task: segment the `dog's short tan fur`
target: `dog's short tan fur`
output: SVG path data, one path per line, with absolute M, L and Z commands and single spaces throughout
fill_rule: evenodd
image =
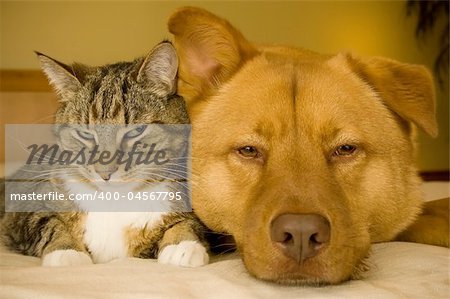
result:
M 391 240 L 410 225 L 421 211 L 420 181 L 414 168 L 413 123 L 432 136 L 437 134 L 432 76 L 424 67 L 401 63 L 383 58 L 360 58 L 350 54 L 322 55 L 301 49 L 277 46 L 257 46 L 250 43 L 226 21 L 206 11 L 195 8 L 182 8 L 173 14 L 169 21 L 169 30 L 173 35 L 180 61 L 178 89 L 187 102 L 193 129 L 193 206 L 197 214 L 212 230 L 233 234 L 248 271 L 259 278 L 285 283 L 337 283 L 356 276 L 364 267 L 363 260 L 367 256 L 371 243 Z M 278 216 L 287 213 L 305 214 L 310 213 L 322 215 L 331 223 L 331 240 L 318 255 L 299 263 L 285 256 L 271 243 L 270 224 Z M 356 151 L 349 155 L 336 154 L 336 149 L 345 144 L 356 145 Z M 239 149 L 250 145 L 259 151 L 255 157 L 246 157 Z

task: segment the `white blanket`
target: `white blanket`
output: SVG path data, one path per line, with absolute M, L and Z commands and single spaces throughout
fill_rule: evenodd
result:
M 364 279 L 345 283 L 341 285 L 320 287 L 281 286 L 256 280 L 248 275 L 239 257 L 229 257 L 225 260 L 215 261 L 206 266 L 192 269 L 158 264 L 155 260 L 131 259 L 117 260 L 110 263 L 85 266 L 54 268 L 41 268 L 39 258 L 22 256 L 6 252 L 1 252 L 0 298 L 160 298 L 297 298 L 301 297 L 320 298 L 449 298 L 449 249 L 427 245 L 395 242 L 374 245 L 370 259 L 371 267 Z
M 335 286 L 316 287 L 282 286 L 257 280 L 249 276 L 237 254 L 213 259 L 210 265 L 193 269 L 159 264 L 154 260 L 128 259 L 118 260 L 105 264 L 57 268 L 45 268 L 40 266 L 40 259 L 16 254 L 0 249 L 0 298 L 156 298 L 298 298 L 302 297 L 317 298 L 450 298 L 449 257 L 450 249 L 420 244 L 393 242 L 373 245 L 370 260 L 371 268 L 362 280 L 351 281 Z M 448 184 L 439 186 L 448 192 Z

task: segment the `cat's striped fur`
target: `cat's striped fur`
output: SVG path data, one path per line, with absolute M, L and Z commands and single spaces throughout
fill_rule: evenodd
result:
M 60 266 L 96 262 L 106 262 L 112 259 L 124 257 L 156 258 L 163 255 L 161 262 L 176 264 L 184 266 L 198 266 L 208 262 L 204 237 L 204 227 L 193 213 L 137 213 L 131 214 L 65 212 L 61 213 L 36 212 L 32 213 L 4 213 L 4 185 L 2 181 L 1 188 L 1 216 L 0 229 L 2 243 L 7 247 L 22 254 L 43 257 L 43 265 Z M 90 67 L 80 64 L 66 65 L 37 52 L 43 69 L 60 98 L 60 106 L 56 113 L 55 122 L 61 124 L 185 124 L 189 122 L 184 100 L 176 94 L 177 57 L 175 51 L 170 43 L 164 42 L 154 48 L 147 57 L 137 59 L 132 62 L 122 62 L 99 67 Z M 54 191 L 67 191 L 59 185 L 53 185 Z M 117 233 L 108 237 L 115 228 Z

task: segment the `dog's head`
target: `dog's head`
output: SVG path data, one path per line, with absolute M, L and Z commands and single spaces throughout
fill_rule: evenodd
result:
M 272 46 L 258 47 L 250 43 L 226 21 L 201 9 L 183 8 L 173 14 L 168 24 L 180 59 L 178 88 L 188 105 L 193 131 L 193 206 L 197 214 L 211 229 L 232 234 L 242 255 L 247 269 L 258 278 L 285 283 L 337 283 L 355 276 L 362 268 L 371 243 L 389 240 L 413 221 L 420 209 L 419 181 L 413 165 L 412 122 L 431 135 L 438 134 L 434 113 L 434 95 L 432 79 L 426 68 L 381 58 L 362 59 L 348 54 L 324 56 L 301 49 Z

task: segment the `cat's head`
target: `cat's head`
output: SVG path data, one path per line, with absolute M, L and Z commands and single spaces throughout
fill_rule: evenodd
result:
M 170 42 L 163 42 L 158 45 L 144 58 L 139 58 L 131 62 L 121 62 L 98 67 L 92 67 L 77 63 L 67 65 L 41 53 L 37 53 L 42 69 L 57 93 L 60 101 L 60 107 L 56 114 L 55 123 L 95 124 L 114 123 L 112 124 L 155 123 L 172 124 L 189 122 L 183 99 L 175 94 L 178 63 L 176 51 Z
M 163 42 L 158 45 L 145 57 L 129 62 L 123 62 L 97 67 L 92 67 L 77 63 L 69 66 L 41 53 L 37 53 L 43 69 L 60 100 L 60 106 L 56 114 L 55 132 L 62 150 L 72 153 L 72 159 L 80 152 L 85 152 L 77 161 L 73 161 L 64 173 L 65 178 L 84 183 L 89 187 L 100 190 L 111 187 L 112 182 L 125 183 L 127 188 L 133 184 L 136 188 L 150 180 L 157 181 L 164 179 L 172 180 L 185 176 L 186 169 L 180 162 L 186 157 L 187 142 L 185 126 L 169 126 L 169 124 L 185 124 L 189 122 L 184 100 L 176 94 L 176 80 L 178 64 L 177 55 L 171 43 Z M 134 154 L 133 164 L 125 162 L 130 152 L 144 152 L 140 160 L 145 159 L 152 146 L 156 145 L 149 159 L 154 159 L 158 151 L 162 150 L 165 155 L 158 160 L 170 162 L 160 164 L 154 163 L 137 165 L 136 160 L 139 155 Z M 94 151 L 99 151 L 93 163 L 88 163 L 89 153 Z M 103 152 L 108 152 L 102 162 L 100 158 Z M 125 153 L 121 159 L 120 152 Z M 113 155 L 119 155 L 113 160 Z M 77 162 L 84 159 L 83 163 Z

